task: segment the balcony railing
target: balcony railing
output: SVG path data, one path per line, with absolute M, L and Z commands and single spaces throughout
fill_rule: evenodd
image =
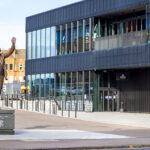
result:
M 132 46 L 146 43 L 146 32 L 144 29 L 143 31 L 139 31 L 133 32 L 122 34 L 110 36 L 97 38 L 95 41 L 95 50 L 99 50 L 108 49 L 117 48 L 121 47 Z

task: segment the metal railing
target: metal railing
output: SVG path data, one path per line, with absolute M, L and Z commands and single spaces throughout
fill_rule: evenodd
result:
M 18 95 L 18 99 L 11 98 L 7 95 L 5 95 L 5 98 L 0 100 L 0 107 L 9 107 L 9 108 L 25 110 L 30 111 L 43 113 L 55 115 L 59 115 L 58 114 L 62 116 L 67 113 L 67 117 L 71 117 L 71 114 L 75 114 L 73 115 L 76 119 L 77 117 L 77 112 L 80 111 L 85 111 L 85 106 L 87 102 L 91 103 L 92 105 L 92 97 L 87 97 L 86 101 L 85 99 L 84 101 L 83 96 L 60 96 L 55 98 L 46 98 L 40 99 L 36 98 L 33 99 L 29 96 L 30 99 L 24 99 L 24 97 L 19 97 Z M 92 109 L 91 110 L 92 112 Z

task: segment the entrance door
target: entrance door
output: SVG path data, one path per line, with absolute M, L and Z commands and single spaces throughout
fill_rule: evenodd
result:
M 98 104 L 99 108 L 99 111 L 119 111 L 119 90 L 116 89 L 102 88 L 100 90 L 99 96 L 99 100 Z

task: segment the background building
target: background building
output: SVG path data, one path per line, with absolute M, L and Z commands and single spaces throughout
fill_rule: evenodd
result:
M 26 53 L 24 49 L 18 49 L 20 50 L 15 50 L 12 55 L 8 58 L 7 58 L 5 62 L 7 71 L 7 79 L 9 80 L 4 80 L 4 85 L 3 90 L 5 93 L 6 94 L 12 95 L 16 94 L 20 94 L 21 86 L 21 85 L 25 85 L 25 55 Z M 8 51 L 6 50 L 2 50 L 2 52 L 6 53 Z
M 29 85 L 30 89 L 29 95 L 33 98 L 50 98 L 58 101 L 62 100 L 60 105 L 67 109 L 71 102 L 71 110 L 75 109 L 76 102 L 78 105 L 78 111 L 84 111 L 91 103 L 93 111 L 118 111 L 121 109 L 125 111 L 136 112 L 150 112 L 150 45 L 148 44 L 150 41 L 150 7 L 149 0 L 83 0 L 83 1 L 57 9 L 52 10 L 32 16 L 26 18 L 26 24 L 27 45 L 26 66 L 27 85 Z

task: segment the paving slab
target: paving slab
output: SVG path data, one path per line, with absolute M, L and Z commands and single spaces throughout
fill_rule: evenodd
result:
M 118 135 L 109 134 L 99 133 L 89 132 L 85 131 L 73 130 L 16 130 L 15 133 L 15 135 L 0 135 L 0 141 L 13 140 L 71 140 L 80 139 L 84 140 L 89 139 L 89 140 L 98 139 L 121 139 L 130 138 L 130 137 Z

